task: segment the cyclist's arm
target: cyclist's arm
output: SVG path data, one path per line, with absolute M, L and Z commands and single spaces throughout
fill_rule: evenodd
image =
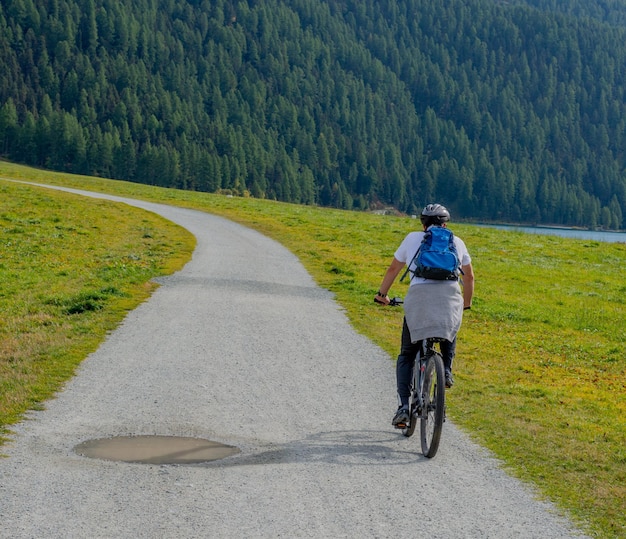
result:
M 394 257 L 384 276 L 381 284 L 379 288 L 379 292 L 376 296 L 377 301 L 386 305 L 389 303 L 388 292 L 396 278 L 405 265 L 405 263 L 398 260 Z
M 474 274 L 472 265 L 470 264 L 462 266 L 463 275 L 462 276 L 463 293 L 464 303 L 464 308 L 470 308 L 472 304 L 472 300 L 474 289 Z

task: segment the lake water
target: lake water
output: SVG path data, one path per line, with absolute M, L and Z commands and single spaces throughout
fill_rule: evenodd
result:
M 479 226 L 504 230 L 518 231 L 520 232 L 545 235 L 555 235 L 563 237 L 606 242 L 626 243 L 626 232 L 612 232 L 600 231 L 582 230 L 563 228 L 514 226 L 510 225 L 488 225 L 480 224 Z

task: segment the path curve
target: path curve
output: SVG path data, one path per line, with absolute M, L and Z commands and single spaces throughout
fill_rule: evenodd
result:
M 53 400 L 16 427 L 13 439 L 2 450 L 9 458 L 0 459 L 0 536 L 10 538 L 205 538 L 346 537 L 515 538 L 560 538 L 583 537 L 547 503 L 538 501 L 528 488 L 502 471 L 497 461 L 448 421 L 437 458 L 428 461 L 419 453 L 419 438 L 406 439 L 389 426 L 395 404 L 394 366 L 387 354 L 354 331 L 330 293 L 318 287 L 292 253 L 257 232 L 204 212 L 64 188 L 69 192 L 127 203 L 156 213 L 190 230 L 198 240 L 192 260 L 178 273 L 158 280 L 161 285 L 151 298 L 136 309 L 81 366 L 77 374 Z M 242 453 L 222 460 L 188 466 L 133 464 L 79 457 L 72 449 L 81 442 L 101 437 L 142 434 L 194 436 L 237 446 Z

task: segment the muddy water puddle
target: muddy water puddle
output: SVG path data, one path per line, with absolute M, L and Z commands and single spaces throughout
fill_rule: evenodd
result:
M 75 447 L 75 452 L 82 456 L 99 459 L 135 463 L 158 464 L 193 464 L 217 460 L 239 453 L 238 448 L 209 440 L 187 437 L 148 435 L 150 436 L 128 436 L 105 438 L 87 441 Z

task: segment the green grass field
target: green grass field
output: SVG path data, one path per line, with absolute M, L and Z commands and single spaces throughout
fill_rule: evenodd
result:
M 450 227 L 465 240 L 472 255 L 476 278 L 475 306 L 466 315 L 460 334 L 455 369 L 456 386 L 448 394 L 449 416 L 481 444 L 493 451 L 513 474 L 536 486 L 538 495 L 549 498 L 572 515 L 588 533 L 598 537 L 626 537 L 626 298 L 626 285 L 620 274 L 626 262 L 626 245 L 531 235 L 453 223 Z M 189 257 L 193 239 L 169 223 L 139 210 L 119 210 L 119 206 L 0 180 L 0 297 L 2 345 L 0 352 L 0 423 L 7 426 L 51 394 L 73 371 L 76 365 L 133 306 L 150 294 L 149 277 L 176 269 Z M 402 311 L 374 306 L 372 299 L 399 241 L 418 224 L 416 220 L 166 189 L 128 183 L 47 172 L 0 162 L 0 177 L 69 186 L 194 208 L 221 215 L 256 229 L 277 240 L 294 252 L 321 286 L 333 291 L 357 330 L 371 338 L 394 358 L 398 350 Z M 396 284 L 390 293 L 403 296 L 407 286 Z M 131 265 L 126 274 L 114 268 Z M 15 387 L 8 399 L 4 389 Z M 37 281 L 41 289 L 32 288 L 31 281 Z

